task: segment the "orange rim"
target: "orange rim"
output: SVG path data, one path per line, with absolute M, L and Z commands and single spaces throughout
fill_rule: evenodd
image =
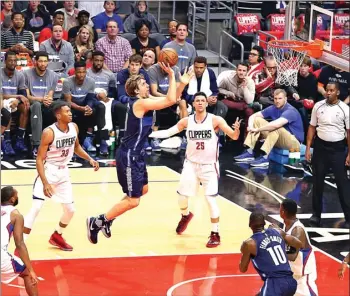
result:
M 323 49 L 324 45 L 324 42 L 320 40 L 316 40 L 316 41 L 311 43 L 309 42 L 293 40 L 270 40 L 268 43 L 269 47 L 276 48 L 287 49 L 291 49 L 297 51 L 304 51 L 308 52 L 306 54 L 315 58 L 318 58 L 322 56 Z

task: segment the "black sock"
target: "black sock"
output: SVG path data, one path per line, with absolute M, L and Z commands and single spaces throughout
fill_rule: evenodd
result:
M 5 130 L 4 135 L 4 140 L 10 140 L 10 130 Z

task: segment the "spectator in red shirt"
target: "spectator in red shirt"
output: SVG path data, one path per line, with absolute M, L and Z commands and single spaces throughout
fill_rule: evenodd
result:
M 13 11 L 12 12 L 13 6 L 13 2 L 15 1 L 1 1 L 1 6 L 2 8 L 0 18 L 0 22 L 3 22 L 6 16 L 11 16 Z
M 248 62 L 249 66 L 247 76 L 253 79 L 253 80 L 256 84 L 258 79 L 257 77 L 263 70 L 265 66 L 264 59 L 264 50 L 261 46 L 255 45 L 250 51 L 248 58 Z
M 38 39 L 39 44 L 46 40 L 50 39 L 52 36 L 52 28 L 54 25 L 58 25 L 63 26 L 64 20 L 64 13 L 61 11 L 56 11 L 53 16 L 53 19 L 52 24 L 49 25 L 40 32 Z M 63 30 L 63 40 L 69 41 L 68 40 L 68 32 L 65 30 Z

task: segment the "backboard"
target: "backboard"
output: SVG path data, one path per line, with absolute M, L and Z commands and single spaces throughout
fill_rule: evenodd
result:
M 327 7 L 325 3 L 318 1 L 303 7 L 297 5 L 299 4 L 291 0 L 286 10 L 285 26 L 284 39 L 289 40 L 298 40 L 311 42 L 317 39 L 324 41 L 324 48 L 323 55 L 318 59 L 319 61 L 341 69 L 348 72 L 350 71 L 349 50 L 349 36 L 350 32 L 349 13 L 349 8 L 345 7 L 343 11 L 336 11 L 333 9 Z

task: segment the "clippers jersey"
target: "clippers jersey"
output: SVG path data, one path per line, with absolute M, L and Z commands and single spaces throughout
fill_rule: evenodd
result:
M 153 122 L 153 111 L 149 111 L 141 118 L 136 117 L 133 111 L 133 104 L 139 99 L 136 97 L 130 97 L 127 107 L 127 113 L 125 123 L 125 129 L 124 136 L 121 141 L 123 150 L 131 150 L 135 152 L 139 152 L 139 151 L 143 150 L 146 139 L 147 140 L 152 128 Z
M 73 123 L 68 123 L 68 133 L 61 132 L 55 123 L 49 126 L 54 132 L 54 138 L 53 142 L 49 146 L 49 148 L 47 152 L 45 162 L 58 166 L 64 166 L 68 164 L 71 160 L 73 156 L 74 152 L 75 144 L 77 137 L 77 132 L 75 127 Z
M 255 233 L 250 237 L 255 240 L 257 249 L 256 256 L 252 260 L 254 266 L 263 281 L 269 278 L 277 278 L 289 276 L 293 275 L 287 258 L 286 251 L 286 245 L 284 240 L 278 231 L 274 229 L 269 228 L 261 232 Z
M 289 262 L 294 275 L 301 276 L 303 276 L 309 274 L 317 274 L 316 263 L 316 261 L 314 251 L 312 247 L 310 248 L 300 249 L 296 259 L 297 260 Z M 287 234 L 291 235 L 292 232 L 295 227 L 303 227 L 308 242 L 311 247 L 310 239 L 304 226 L 298 219 L 286 233 Z M 285 230 L 285 226 L 284 224 L 283 230 Z M 287 248 L 289 247 L 288 245 Z
M 213 114 L 207 113 L 205 119 L 201 122 L 196 122 L 195 115 L 189 115 L 186 134 L 187 140 L 186 159 L 192 162 L 200 164 L 215 164 L 218 160 L 218 138 L 215 132 L 213 125 Z
M 15 225 L 11 224 L 11 220 L 10 216 L 12 211 L 16 210 L 15 206 L 7 205 L 5 206 L 1 206 L 1 250 L 7 252 L 8 245 L 12 236 L 13 232 L 14 226 Z

